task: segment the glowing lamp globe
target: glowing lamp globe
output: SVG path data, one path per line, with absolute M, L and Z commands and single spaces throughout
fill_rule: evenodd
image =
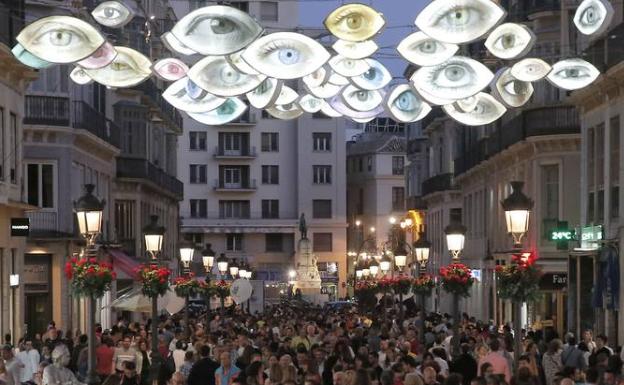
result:
M 522 192 L 524 182 L 518 181 L 510 182 L 512 188 L 512 192 L 501 204 L 505 212 L 505 216 L 508 233 L 512 235 L 515 247 L 520 247 L 523 236 L 528 232 L 530 212 L 533 206 L 533 201 Z
M 143 229 L 145 244 L 146 251 L 154 255 L 162 250 L 162 246 L 165 230 L 164 226 L 158 226 L 158 216 L 152 215 L 150 218 L 150 223 L 146 226 Z

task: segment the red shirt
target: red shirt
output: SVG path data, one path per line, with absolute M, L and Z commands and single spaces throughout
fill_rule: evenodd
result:
M 105 344 L 101 344 L 100 346 L 96 348 L 96 373 L 99 375 L 110 375 L 112 371 L 112 364 L 114 352 L 114 349 Z

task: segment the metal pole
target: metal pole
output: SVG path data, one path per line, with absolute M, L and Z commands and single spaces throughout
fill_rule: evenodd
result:
M 521 357 L 522 351 L 522 337 L 521 333 L 522 323 L 521 315 L 523 302 L 514 302 L 514 322 L 513 320 L 514 328 L 514 357 Z M 514 362 L 515 369 L 519 368 L 517 367 L 518 358 L 516 358 Z
M 187 337 L 188 338 L 190 343 L 191 332 L 189 324 L 189 297 L 190 296 L 186 295 L 185 300 L 185 311 L 184 316 L 185 328 Z
M 86 298 L 87 306 L 87 325 L 88 347 L 88 365 L 87 376 L 85 380 L 86 384 L 92 385 L 99 384 L 100 380 L 96 372 L 96 358 L 95 351 L 96 347 L 95 324 L 95 300 L 92 295 Z
M 455 292 L 452 297 L 452 306 L 453 326 L 452 349 L 452 356 L 457 358 L 460 354 L 460 345 L 459 326 L 460 322 L 459 311 L 459 295 Z
M 154 296 L 152 299 L 152 314 L 151 335 L 151 360 L 152 358 L 151 367 L 151 382 L 155 385 L 158 381 L 159 374 L 160 370 L 161 360 L 160 354 L 158 348 L 158 320 L 157 322 L 158 314 L 158 296 Z

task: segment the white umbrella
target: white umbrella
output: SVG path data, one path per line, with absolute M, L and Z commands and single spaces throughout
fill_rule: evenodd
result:
M 130 311 L 149 313 L 152 311 L 152 299 L 142 294 L 140 286 L 131 290 L 127 293 L 114 300 L 109 306 L 117 310 Z M 177 313 L 184 308 L 185 302 L 183 298 L 176 296 L 172 288 L 163 296 L 158 296 L 158 311 L 166 310 L 171 314 Z

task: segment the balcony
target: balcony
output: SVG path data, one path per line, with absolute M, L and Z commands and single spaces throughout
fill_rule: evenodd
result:
M 123 178 L 142 179 L 148 182 L 150 182 L 167 191 L 177 199 L 182 201 L 183 197 L 183 183 L 174 177 L 170 175 L 150 162 L 144 159 L 139 159 L 123 157 L 118 157 L 116 162 L 117 164 L 117 178 Z
M 72 122 L 72 127 L 86 130 L 99 138 L 120 149 L 120 141 L 121 129 L 112 121 L 106 118 L 106 117 L 83 101 L 73 101 Z
M 254 179 L 243 180 L 243 181 L 236 183 L 227 183 L 223 180 L 215 179 L 213 185 L 213 189 L 218 192 L 254 192 L 257 188 L 256 180 Z
M 525 110 L 504 125 L 500 125 L 497 130 L 488 137 L 482 139 L 455 160 L 455 176 L 461 175 L 486 160 L 496 155 L 515 144 L 519 143 L 530 137 L 541 136 L 571 134 L 580 134 L 580 126 L 578 112 L 573 106 L 554 106 L 550 107 L 543 107 Z
M 133 88 L 140 91 L 152 102 L 155 107 L 159 108 L 164 116 L 181 131 L 183 123 L 181 114 L 162 97 L 162 90 L 160 90 L 153 79 L 149 79 Z
M 30 221 L 30 229 L 32 233 L 53 233 L 58 231 L 57 212 L 43 211 L 27 211 L 26 216 Z
M 425 196 L 436 192 L 440 192 L 454 189 L 453 182 L 453 173 L 445 173 L 443 174 L 439 174 L 423 181 L 422 186 L 422 195 Z
M 69 98 L 65 97 L 36 96 L 32 95 L 27 95 L 25 98 L 24 124 L 56 126 L 62 126 L 66 127 L 70 125 L 70 115 Z
M 222 147 L 216 146 L 214 152 L 213 157 L 216 159 L 252 159 L 257 157 L 256 147 L 248 147 L 244 149 L 234 150 L 228 150 Z

